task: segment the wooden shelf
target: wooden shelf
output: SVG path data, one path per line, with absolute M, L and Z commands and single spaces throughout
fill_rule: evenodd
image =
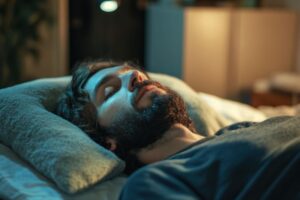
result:
M 290 106 L 299 103 L 299 94 L 295 94 L 277 91 L 273 91 L 271 92 L 252 92 L 251 97 L 251 105 L 255 107 L 264 106 L 277 106 L 288 105 Z

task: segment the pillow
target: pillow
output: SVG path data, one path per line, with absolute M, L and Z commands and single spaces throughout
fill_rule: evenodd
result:
M 210 106 L 202 99 L 199 96 L 194 90 L 183 81 L 175 77 L 163 74 L 153 73 L 149 73 L 149 76 L 154 80 L 156 80 L 175 91 L 182 97 L 186 104 L 188 112 L 195 126 L 198 133 L 204 136 L 210 136 L 214 135 L 216 131 L 223 127 L 228 125 L 229 121 L 219 114 Z
M 0 129 L 0 141 L 10 147 L 39 171 L 47 177 L 55 182 L 59 188 L 68 193 L 74 193 L 90 186 L 100 181 L 106 180 L 119 174 L 124 168 L 125 164 L 111 152 L 93 142 L 91 139 L 78 128 L 72 124 L 51 112 L 55 110 L 55 104 L 58 97 L 63 91 L 70 78 L 61 78 L 43 79 L 22 84 L 12 87 L 0 90 L 0 118 L 1 122 Z
M 217 110 L 219 114 L 223 116 L 229 122 L 228 125 L 239 122 L 244 121 L 248 121 L 259 122 L 263 121 L 268 118 L 267 117 L 264 113 L 257 109 L 249 105 L 235 101 L 230 100 L 218 97 L 218 96 L 208 94 L 199 92 L 198 94 L 200 98 L 204 100 L 209 106 L 213 107 L 213 109 Z
M 56 78 L 42 79 L 25 83 L 8 88 L 0 90 L 0 141 L 10 147 L 18 154 L 32 165 L 39 171 L 47 177 L 55 182 L 59 188 L 68 193 L 74 193 L 90 186 L 118 175 L 124 168 L 124 162 L 120 160 L 117 156 L 94 142 L 76 126 L 53 113 L 58 98 L 65 89 L 71 77 Z M 214 134 L 220 128 L 226 125 L 224 119 L 199 98 L 195 92 L 181 80 L 167 75 L 150 73 L 151 77 L 174 90 L 180 94 L 186 102 L 189 113 L 196 126 L 197 131 L 206 136 Z
M 67 194 L 58 190 L 56 186 L 39 173 L 31 166 L 14 153 L 12 150 L 5 146 L 0 143 L 0 199 L 15 199 L 22 200 L 35 199 L 68 200 L 117 200 L 122 188 L 128 178 L 124 176 L 119 176 L 112 179 L 96 185 L 88 189 L 78 193 L 74 194 Z

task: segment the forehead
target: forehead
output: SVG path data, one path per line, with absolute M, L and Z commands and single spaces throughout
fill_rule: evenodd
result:
M 101 80 L 106 76 L 110 74 L 116 73 L 117 72 L 125 68 L 123 67 L 125 66 L 117 66 L 113 67 L 107 68 L 100 70 L 94 74 L 90 77 L 85 85 L 85 90 L 90 91 L 92 91 Z

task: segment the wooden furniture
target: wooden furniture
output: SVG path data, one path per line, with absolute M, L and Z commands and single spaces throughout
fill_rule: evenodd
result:
M 251 95 L 251 103 L 250 101 L 251 106 L 257 107 L 262 106 L 278 106 L 287 105 L 291 106 L 297 104 L 295 103 L 299 103 L 299 99 L 295 98 L 296 97 L 295 94 L 288 93 L 284 92 L 276 91 L 268 92 L 252 92 Z
M 276 9 L 241 9 L 219 8 L 198 8 L 194 7 L 182 9 L 174 6 L 164 7 L 152 6 L 147 13 L 147 40 L 146 51 L 146 69 L 150 71 L 166 73 L 181 78 L 194 88 L 195 90 L 217 95 L 223 97 L 236 97 L 241 90 L 249 89 L 256 80 L 261 78 L 265 78 L 275 73 L 286 71 L 293 71 L 295 63 L 296 46 L 297 13 L 292 11 Z M 167 13 L 172 13 L 173 17 L 170 15 Z M 178 26 L 181 27 L 180 32 Z

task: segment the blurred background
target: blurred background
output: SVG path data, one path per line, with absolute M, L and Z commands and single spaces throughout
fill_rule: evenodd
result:
M 265 105 L 293 105 L 299 103 L 300 85 L 300 40 L 299 23 L 300 1 L 296 0 L 110 0 L 30 0 L 26 1 L 18 0 L 0 0 L 0 88 L 5 87 L 22 82 L 39 78 L 62 76 L 70 74 L 75 64 L 88 59 L 110 59 L 118 61 L 132 61 L 140 65 L 148 71 L 168 74 L 182 79 L 197 91 L 203 92 L 248 103 L 254 106 Z

